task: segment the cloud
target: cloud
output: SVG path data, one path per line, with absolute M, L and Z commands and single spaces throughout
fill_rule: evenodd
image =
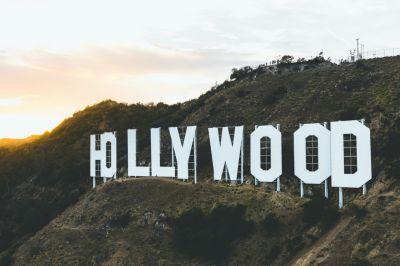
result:
M 289 0 L 273 1 L 267 0 L 231 1 L 217 0 L 191 1 L 177 0 L 163 1 L 117 0 L 117 2 L 86 0 L 54 1 L 48 0 L 34 1 L 16 0 L 2 3 L 0 13 L 0 114 L 22 116 L 29 114 L 39 118 L 50 114 L 65 117 L 82 108 L 108 98 L 125 102 L 163 102 L 172 103 L 193 98 L 208 90 L 216 81 L 223 82 L 233 67 L 252 66 L 276 59 L 279 55 L 290 54 L 307 58 L 315 55 L 323 49 L 326 55 L 336 59 L 346 57 L 350 49 L 354 49 L 355 38 L 359 37 L 366 46 L 366 50 L 399 47 L 400 35 L 396 34 L 399 23 L 400 2 L 396 0 L 307 0 L 301 1 Z
M 239 53 L 235 54 L 216 49 L 200 49 L 187 51 L 168 49 L 153 46 L 148 48 L 121 45 L 112 47 L 90 46 L 65 52 L 53 51 L 43 49 L 21 50 L 10 50 L 0 57 L 0 87 L 9 89 L 0 90 L 0 99 L 15 99 L 24 95 L 18 109 L 4 108 L 6 104 L 0 105 L 0 112 L 7 114 L 17 114 L 30 113 L 42 114 L 50 112 L 67 115 L 86 106 L 108 98 L 125 102 L 162 102 L 173 103 L 179 101 L 184 101 L 197 96 L 209 89 L 217 80 L 221 82 L 228 76 L 231 69 L 235 66 L 250 63 L 246 59 L 247 55 Z M 36 95 L 28 100 L 27 95 Z
M 22 104 L 23 102 L 21 97 L 17 97 L 13 98 L 0 98 L 0 107 L 5 107 L 18 106 Z
M 246 54 L 236 53 L 229 53 L 223 49 L 211 48 L 196 49 L 190 50 L 167 49 L 154 46 L 145 48 L 132 46 L 121 46 L 104 47 L 100 46 L 89 46 L 78 50 L 74 50 L 66 53 L 52 52 L 45 50 L 34 50 L 16 54 L 14 61 L 24 62 L 26 66 L 35 69 L 51 72 L 59 72 L 67 74 L 85 73 L 104 74 L 110 73 L 111 74 L 120 73 L 135 75 L 140 75 L 158 73 L 177 73 L 182 72 L 187 73 L 212 72 L 216 69 L 229 65 L 246 62 Z
M 118 101 L 131 103 L 136 102 L 157 102 L 161 101 L 169 103 L 181 102 L 196 97 L 210 88 L 216 80 L 223 81 L 227 76 L 232 67 L 245 62 L 245 55 L 240 54 L 234 55 L 215 49 L 207 49 L 191 51 L 179 51 L 154 47 L 152 49 L 129 46 L 106 47 L 93 46 L 66 52 L 58 52 L 41 49 L 8 51 L 0 57 L 0 88 L 8 88 L 0 90 L 0 122 L 10 127 L 0 129 L 0 136 L 23 136 L 42 132 L 45 128 L 50 129 L 60 121 L 60 117 L 66 117 L 88 105 L 110 98 Z M 11 134 L 12 129 L 15 133 Z
M 4 115 L 0 114 L 0 124 L 3 125 L 0 129 L 0 138 L 12 137 L 15 138 L 23 138 L 35 134 L 41 134 L 48 130 L 53 128 L 65 118 L 59 115 L 46 114 L 44 115 L 32 115 L 28 114 L 18 115 Z

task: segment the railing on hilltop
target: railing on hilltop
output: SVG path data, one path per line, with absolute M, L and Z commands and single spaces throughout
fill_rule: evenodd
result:
M 369 59 L 380 58 L 396 56 L 400 55 L 400 48 L 387 48 L 385 49 L 378 49 L 374 50 L 364 51 L 360 53 L 359 58 L 357 58 L 356 54 L 348 56 L 346 59 L 339 59 L 331 60 L 331 62 L 338 64 L 345 62 L 352 63 L 358 60 L 359 59 Z

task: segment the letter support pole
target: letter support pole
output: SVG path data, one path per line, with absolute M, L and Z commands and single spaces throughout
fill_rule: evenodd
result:
M 304 191 L 303 182 L 304 181 L 300 180 L 300 196 L 302 199 L 304 195 Z
M 254 177 L 255 186 L 258 186 L 258 181 L 256 177 Z M 255 129 L 257 129 L 258 125 L 255 125 Z
M 171 144 L 171 164 L 174 168 L 175 166 L 175 158 L 174 151 L 172 143 Z M 175 169 L 174 176 L 175 178 L 176 176 L 176 171 Z M 178 131 L 178 136 L 179 134 L 179 129 Z
M 367 191 L 366 185 L 365 183 L 362 187 L 363 189 L 363 193 L 362 191 L 363 195 L 366 195 Z M 360 121 L 364 126 L 365 122 L 365 119 L 361 119 Z
M 244 182 L 244 171 L 243 173 L 244 167 L 244 130 L 243 130 L 241 150 L 241 184 L 245 183 Z
M 339 199 L 338 197 L 339 203 L 339 207 L 340 209 L 343 208 L 343 194 L 342 187 L 339 187 Z
M 325 198 L 329 199 L 328 198 L 328 180 L 327 178 L 324 182 L 324 184 Z
M 277 182 L 276 192 L 277 190 L 279 193 L 281 188 L 280 183 L 280 177 L 278 177 L 276 182 Z M 280 130 L 280 124 L 277 124 L 276 127 L 279 132 Z
M 324 182 L 324 190 L 325 198 L 329 199 L 328 198 L 329 196 L 328 193 L 328 177 Z M 328 123 L 326 122 L 323 123 L 323 124 L 326 129 L 328 127 Z
M 96 177 L 93 177 L 92 184 L 93 182 L 93 188 L 97 187 L 96 186 Z
M 300 196 L 302 199 L 304 195 L 304 191 L 303 182 L 304 181 L 300 180 Z M 300 124 L 299 122 L 299 129 L 302 125 L 301 122 Z
M 116 171 L 113 177 L 113 179 L 117 179 L 117 175 L 118 169 L 116 169 Z M 113 133 L 116 138 L 117 138 L 117 131 L 114 131 Z M 117 159 L 116 162 L 117 164 Z
M 194 142 L 193 144 L 194 146 L 193 145 L 194 153 L 194 183 L 197 184 L 197 129 L 196 129 Z

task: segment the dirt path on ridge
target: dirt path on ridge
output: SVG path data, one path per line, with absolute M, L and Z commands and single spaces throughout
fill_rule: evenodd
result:
M 295 266 L 303 266 L 310 265 L 314 262 L 316 262 L 316 256 L 335 239 L 338 234 L 345 229 L 353 218 L 349 217 L 342 220 L 334 227 L 319 239 L 309 248 L 300 252 L 300 254 L 295 257 L 289 264 Z

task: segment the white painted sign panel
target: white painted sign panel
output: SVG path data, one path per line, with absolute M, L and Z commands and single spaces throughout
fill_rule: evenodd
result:
M 128 129 L 127 133 L 128 151 L 128 176 L 132 177 L 145 177 L 150 176 L 150 167 L 148 166 L 138 166 L 137 163 L 137 130 L 135 129 Z
M 294 167 L 295 175 L 305 183 L 308 184 L 319 184 L 331 176 L 331 166 L 330 162 L 331 152 L 331 135 L 329 130 L 325 127 L 318 123 L 313 123 L 309 124 L 303 124 L 294 134 Z
M 294 172 L 297 177 L 307 184 L 320 184 L 332 175 L 332 187 L 360 188 L 372 178 L 371 149 L 370 130 L 361 122 L 355 120 L 331 122 L 331 131 L 321 124 L 315 123 L 302 125 L 294 134 Z M 278 129 L 270 125 L 258 126 L 250 135 L 250 172 L 259 182 L 273 182 L 282 175 L 282 135 Z M 224 169 L 228 170 L 225 177 L 237 182 L 240 167 L 240 177 L 243 182 L 244 146 L 244 126 L 236 126 L 232 137 L 229 132 L 229 127 L 208 129 L 213 169 L 214 180 L 222 180 Z M 151 166 L 138 165 L 137 158 L 137 129 L 131 129 L 127 130 L 128 156 L 128 176 L 152 176 L 175 177 L 176 170 L 174 166 L 161 166 L 161 128 L 152 128 L 150 132 L 151 136 Z M 96 184 L 96 177 L 111 178 L 116 178 L 117 168 L 117 141 L 115 132 L 107 132 L 90 136 L 90 174 L 93 179 L 93 188 Z M 177 169 L 177 178 L 183 180 L 189 180 L 189 171 L 193 170 L 195 183 L 197 179 L 196 172 L 197 159 L 196 152 L 196 126 L 188 126 L 185 135 L 181 137 L 177 127 L 170 127 L 169 132 L 173 154 L 172 161 L 176 157 Z M 189 165 L 194 165 L 193 169 L 189 169 Z M 261 167 L 264 162 L 267 167 Z
M 251 133 L 250 140 L 250 153 L 251 173 L 258 181 L 263 182 L 272 182 L 276 180 L 282 173 L 282 139 L 281 132 L 272 125 L 267 125 L 263 126 L 259 126 Z M 268 138 L 268 146 L 262 148 L 267 149 L 271 149 L 268 151 L 268 155 L 263 158 L 261 156 L 261 140 L 264 138 Z M 271 160 L 269 162 L 270 166 L 269 169 L 263 169 L 261 166 L 261 159 L 267 160 Z
M 194 145 L 196 134 L 196 126 L 187 126 L 183 143 L 182 143 L 179 132 L 177 127 L 170 127 L 169 130 L 171 138 L 172 145 L 177 161 L 177 167 L 178 171 L 177 178 L 185 180 L 189 179 L 189 161 L 190 155 Z
M 223 172 L 225 165 L 227 166 L 230 180 L 237 180 L 239 162 L 240 160 L 243 142 L 243 126 L 236 126 L 234 132 L 233 143 L 230 136 L 228 127 L 223 127 L 221 137 L 220 139 L 218 128 L 208 128 L 211 150 L 213 167 L 214 171 L 214 180 L 221 180 Z
M 90 138 L 90 173 L 91 177 L 96 177 L 111 178 L 116 176 L 117 164 L 117 144 L 116 137 L 115 133 L 111 132 L 107 132 L 97 135 L 91 135 Z M 97 166 L 98 167 L 96 170 L 96 161 L 100 162 Z
M 151 172 L 152 176 L 173 177 L 175 176 L 175 167 L 173 166 L 161 166 L 160 162 L 161 150 L 160 128 L 152 128 L 151 131 Z
M 370 129 L 355 119 L 354 121 L 345 121 L 331 122 L 331 157 L 332 179 L 332 187 L 341 187 L 358 188 L 367 182 L 372 178 L 371 161 Z

